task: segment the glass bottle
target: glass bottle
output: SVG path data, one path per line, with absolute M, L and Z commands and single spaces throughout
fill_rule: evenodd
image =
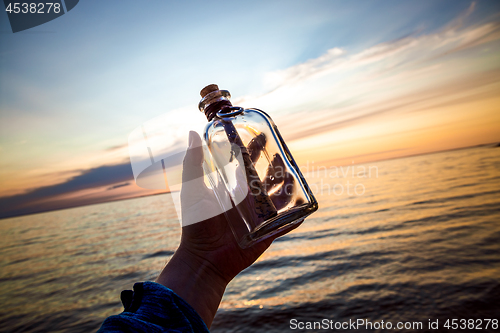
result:
M 199 104 L 200 111 L 204 112 L 209 122 L 204 131 L 204 140 L 206 144 L 206 160 L 209 171 L 215 171 L 218 178 L 225 186 L 224 194 L 214 186 L 216 198 L 230 197 L 231 207 L 223 207 L 236 240 L 243 249 L 277 233 L 291 228 L 318 209 L 318 204 L 272 119 L 264 111 L 253 108 L 246 109 L 232 106 L 229 91 L 219 89 L 217 85 L 209 85 L 200 92 L 202 98 Z M 231 217 L 228 213 L 234 206 L 240 218 Z

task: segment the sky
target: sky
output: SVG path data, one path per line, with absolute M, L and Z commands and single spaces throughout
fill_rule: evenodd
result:
M 0 14 L 0 218 L 11 216 L 157 193 L 165 189 L 143 189 L 135 183 L 129 155 L 129 135 L 145 124 L 168 124 L 163 138 L 172 141 L 177 152 L 185 148 L 189 129 L 200 130 L 206 120 L 197 108 L 201 88 L 212 82 L 231 92 L 234 105 L 263 109 L 272 116 L 299 165 L 313 161 L 327 166 L 360 163 L 496 142 L 500 140 L 500 1 L 324 1 L 182 2 L 161 0 L 141 1 L 80 1 L 71 11 L 52 21 L 25 31 L 12 33 L 6 13 Z

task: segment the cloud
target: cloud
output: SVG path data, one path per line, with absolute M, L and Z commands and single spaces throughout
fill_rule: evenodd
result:
M 397 113 L 399 117 L 406 113 L 426 112 L 431 109 L 454 106 L 489 98 L 498 95 L 498 87 L 492 84 L 500 81 L 500 70 L 472 75 L 466 81 L 448 82 L 441 85 L 420 89 L 398 96 L 394 96 L 386 100 L 371 103 L 369 109 L 364 105 L 351 105 L 347 107 L 346 116 L 332 117 L 333 118 L 324 117 L 325 113 L 332 113 L 337 111 L 325 109 L 320 112 L 323 116 L 316 117 L 312 116 L 306 117 L 299 113 L 284 124 L 294 128 L 287 137 L 292 140 L 300 139 L 330 131 L 372 121 L 381 116 Z M 298 121 L 302 121 L 300 127 L 294 126 Z
M 295 65 L 284 70 L 267 73 L 264 78 L 264 84 L 272 89 L 274 89 L 286 83 L 288 84 L 309 78 L 315 74 L 326 70 L 342 60 L 338 57 L 346 52 L 339 48 L 331 48 L 324 54 L 317 58 L 309 60 L 303 63 Z
M 126 143 L 121 145 L 117 145 L 106 148 L 105 151 L 113 151 L 123 149 L 127 147 Z
M 267 73 L 264 78 L 264 83 L 270 86 L 272 90 L 285 86 L 289 86 L 299 82 L 308 80 L 316 76 L 330 74 L 334 72 L 344 71 L 357 69 L 378 63 L 388 62 L 404 67 L 416 64 L 455 52 L 500 39 L 500 23 L 495 21 L 472 26 L 465 26 L 465 20 L 474 12 L 475 2 L 469 8 L 443 28 L 433 33 L 419 35 L 415 33 L 370 47 L 352 55 L 346 50 L 336 47 L 329 49 L 326 53 L 315 59 L 310 59 L 303 63 L 297 64 L 286 69 Z
M 416 32 L 393 40 L 375 45 L 354 53 L 338 48 L 332 48 L 321 56 L 279 71 L 268 73 L 263 80 L 270 86 L 270 91 L 262 96 L 241 98 L 247 104 L 256 105 L 265 110 L 272 110 L 273 116 L 288 139 L 294 140 L 369 121 L 389 115 L 403 116 L 411 112 L 430 112 L 429 110 L 487 99 L 498 95 L 499 65 L 494 59 L 500 48 L 500 23 L 495 21 L 484 22 L 467 26 L 466 21 L 475 8 L 474 2 L 465 12 L 441 29 L 425 34 Z M 428 122 L 432 125 L 433 120 L 430 116 Z M 480 45 L 488 45 L 479 50 Z
M 82 172 L 78 175 L 62 183 L 38 188 L 32 190 L 26 193 L 0 198 L 0 218 L 25 214 L 49 209 L 56 209 L 53 205 L 41 206 L 36 204 L 37 201 L 50 198 L 77 191 L 111 185 L 122 182 L 133 182 L 133 177 L 131 167 L 129 162 L 121 164 L 97 167 Z M 78 198 L 73 202 L 72 206 L 78 205 Z M 65 207 L 69 206 L 66 202 Z M 122 184 L 118 186 L 126 186 Z M 63 208 L 64 206 L 56 208 Z
M 124 187 L 130 185 L 130 182 L 125 182 L 127 183 L 118 184 L 107 188 L 107 190 L 113 190 L 117 188 Z

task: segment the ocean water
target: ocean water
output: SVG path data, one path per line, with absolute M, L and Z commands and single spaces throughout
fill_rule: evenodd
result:
M 491 321 L 486 329 L 486 319 L 500 320 L 500 148 L 479 147 L 338 168 L 322 168 L 318 165 L 308 165 L 308 177 L 321 207 L 295 231 L 275 241 L 271 247 L 257 262 L 234 279 L 228 287 L 212 326 L 211 332 L 265 332 L 324 331 L 318 328 L 299 330 L 299 326 L 328 321 L 331 331 L 346 331 L 350 329 L 335 329 L 335 324 L 364 320 L 356 331 L 388 331 L 387 322 L 395 332 L 398 323 L 414 328 L 402 331 L 447 331 L 444 326 L 447 319 L 467 319 L 466 324 L 483 331 L 500 331 Z M 147 197 L 0 220 L 0 332 L 95 332 L 106 317 L 123 311 L 118 296 L 123 289 L 131 289 L 134 282 L 154 279 L 175 250 L 180 238 L 180 228 L 168 195 Z M 429 330 L 429 322 L 437 322 L 439 330 Z M 448 331 L 459 332 L 464 324 L 457 320 L 457 328 Z

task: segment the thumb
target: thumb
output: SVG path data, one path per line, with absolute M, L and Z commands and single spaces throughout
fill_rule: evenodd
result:
M 194 131 L 189 131 L 189 146 L 186 152 L 183 163 L 182 182 L 184 184 L 188 182 L 199 178 L 202 183 L 203 181 L 203 155 L 202 144 L 200 136 Z
M 221 214 L 222 210 L 212 190 L 207 187 L 204 181 L 204 174 L 203 167 L 204 157 L 201 138 L 196 132 L 191 131 L 189 134 L 189 146 L 186 152 L 183 164 L 182 181 L 182 185 L 180 194 L 181 204 L 181 210 L 182 214 L 181 219 L 183 227 L 189 225 L 202 221 Z

